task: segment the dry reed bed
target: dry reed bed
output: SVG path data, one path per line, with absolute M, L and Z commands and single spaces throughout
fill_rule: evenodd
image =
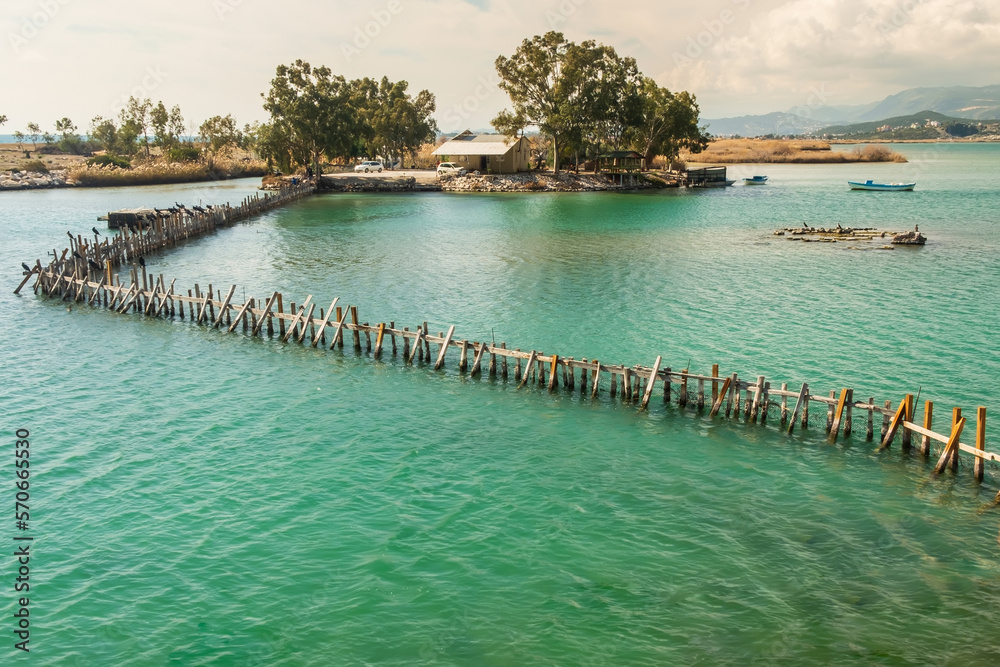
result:
M 740 140 L 719 140 L 711 143 L 706 150 L 698 154 L 682 153 L 681 159 L 688 162 L 725 164 L 746 163 L 797 163 L 802 164 L 825 163 L 889 162 L 907 162 L 906 157 L 883 146 L 875 145 L 868 145 L 849 151 L 833 152 L 829 143 L 821 141 Z
M 268 172 L 266 163 L 262 161 L 222 160 L 217 159 L 210 164 L 201 162 L 179 163 L 151 163 L 139 165 L 128 169 L 119 168 L 112 165 L 105 166 L 93 165 L 79 167 L 69 172 L 69 178 L 80 185 L 90 187 L 104 187 L 167 184 L 206 181 L 255 176 L 262 176 Z

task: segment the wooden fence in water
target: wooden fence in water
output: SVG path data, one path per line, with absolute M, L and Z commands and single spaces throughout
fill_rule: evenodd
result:
M 116 237 L 102 236 L 95 227 L 93 240 L 67 232 L 71 244 L 60 253 L 52 250 L 52 257 L 44 267 L 40 259 L 32 266 L 25 265 L 25 277 L 15 291 L 17 295 L 33 275 L 52 274 L 72 280 L 82 280 L 87 277 L 103 273 L 102 284 L 111 284 L 114 270 L 123 265 L 145 263 L 143 258 L 157 251 L 168 249 L 187 240 L 211 233 L 222 227 L 227 227 L 312 193 L 312 186 L 307 183 L 286 187 L 274 194 L 248 196 L 237 206 L 224 205 L 218 206 L 184 208 L 174 207 L 158 210 L 145 219 L 140 218 L 134 228 L 124 227 Z
M 357 352 L 367 351 L 376 360 L 386 354 L 400 355 L 406 363 L 424 364 L 442 369 L 449 351 L 458 352 L 458 369 L 474 377 L 485 373 L 506 383 L 512 376 L 519 389 L 528 385 L 542 385 L 550 391 L 577 391 L 594 399 L 602 394 L 647 410 L 658 382 L 664 402 L 708 413 L 711 418 L 727 417 L 763 425 L 775 420 L 789 432 L 809 425 L 811 406 L 825 409 L 826 430 L 831 442 L 851 436 L 859 415 L 863 418 L 866 439 L 875 439 L 876 414 L 880 417 L 879 452 L 889 448 L 898 438 L 904 451 L 913 448 L 913 435 L 920 436 L 919 453 L 931 457 L 933 442 L 943 443 L 934 474 L 958 468 L 961 452 L 973 456 L 973 476 L 982 482 L 986 461 L 1000 461 L 999 455 L 985 451 L 986 408 L 977 408 L 975 437 L 973 445 L 961 441 L 967 419 L 955 407 L 947 433 L 933 431 L 933 402 L 925 402 L 922 425 L 915 422 L 914 397 L 908 393 L 894 411 L 890 400 L 880 405 L 871 397 L 858 402 L 849 388 L 823 396 L 813 393 L 806 382 L 796 391 L 784 383 L 776 387 L 763 376 L 743 380 L 737 373 L 720 377 L 718 364 L 707 375 L 663 367 L 661 356 L 650 366 L 629 366 L 510 348 L 506 345 L 457 339 L 454 326 L 433 336 L 424 322 L 413 328 L 396 326 L 395 322 L 372 324 L 359 321 L 357 306 L 342 307 L 336 297 L 326 309 L 318 308 L 311 294 L 298 306 L 293 302 L 286 313 L 282 294 L 275 292 L 265 299 L 251 298 L 241 305 L 232 301 L 238 287 L 232 284 L 224 294 L 209 284 L 204 292 L 198 284 L 184 294 L 162 276 L 148 276 L 144 265 L 131 267 L 129 286 L 104 271 L 98 281 L 76 265 L 72 276 L 66 267 L 53 262 L 48 269 L 28 272 L 25 282 L 36 274 L 35 291 L 65 300 L 156 317 L 177 318 L 233 332 L 240 328 L 250 336 L 278 336 L 283 340 L 328 349 L 343 348 L 348 333 Z M 122 257 L 136 256 L 142 244 L 122 247 Z

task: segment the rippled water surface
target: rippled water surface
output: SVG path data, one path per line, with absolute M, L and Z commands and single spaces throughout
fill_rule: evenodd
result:
M 809 428 L 788 437 L 778 428 L 719 419 L 655 401 L 648 414 L 608 398 L 524 388 L 459 373 L 453 358 L 444 372 L 345 351 L 326 352 L 161 320 L 116 314 L 26 294 L 12 296 L 19 264 L 66 245 L 65 232 L 84 233 L 108 210 L 143 205 L 235 201 L 253 190 L 254 181 L 205 186 L 10 193 L 0 195 L 3 341 L 1 397 L 9 446 L 18 427 L 32 432 L 32 658 L 39 664 L 346 664 L 996 664 L 1000 659 L 1000 578 L 995 468 L 979 486 L 967 469 L 935 479 L 918 455 L 875 455 L 859 421 L 851 437 L 828 443 L 816 407 Z M 458 339 L 506 341 L 509 346 L 617 363 L 690 367 L 811 386 L 816 394 L 851 386 L 857 396 L 894 400 L 919 390 L 944 424 L 951 407 L 1000 409 L 996 347 L 1000 316 L 1000 151 L 996 146 L 909 146 L 909 165 L 766 166 L 766 187 L 636 194 L 319 196 L 146 260 L 180 287 L 238 285 L 237 299 L 280 291 L 290 300 L 357 304 L 362 321 L 455 328 Z M 931 240 L 924 249 L 852 250 L 845 244 L 801 244 L 771 235 L 775 227 L 806 224 L 920 228 Z M 850 193 L 847 179 L 918 180 L 914 193 Z M 15 575 L 9 556 L 2 562 L 5 582 Z M 738 177 L 762 171 L 754 166 L 731 169 Z

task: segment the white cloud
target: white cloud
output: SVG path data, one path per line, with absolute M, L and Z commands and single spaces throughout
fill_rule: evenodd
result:
M 483 127 L 507 100 L 490 82 L 496 56 L 513 52 L 522 39 L 557 28 L 573 40 L 596 39 L 638 59 L 641 69 L 672 89 L 687 89 L 697 94 L 706 116 L 768 111 L 804 104 L 816 90 L 829 91 L 831 104 L 868 102 L 910 86 L 955 84 L 982 85 L 999 82 L 985 78 L 1000 70 L 1000 1 L 984 0 L 708 0 L 701 2 L 609 3 L 596 0 L 306 0 L 292 5 L 254 0 L 175 0 L 170 3 L 140 3 L 124 0 L 5 0 L 0 63 L 6 93 L 0 111 L 12 119 L 4 130 L 68 115 L 84 125 L 94 114 L 107 114 L 111 103 L 141 84 L 149 67 L 169 72 L 149 96 L 182 106 L 185 116 L 198 122 L 211 115 L 233 113 L 241 123 L 264 117 L 259 93 L 265 91 L 277 65 L 300 58 L 328 66 L 349 78 L 368 76 L 408 80 L 413 91 L 426 88 L 436 93 L 442 128 Z M 17 54 L 9 51 L 8 34 L 18 35 L 44 1 L 60 7 Z M 369 41 L 360 49 L 359 34 Z M 355 49 L 347 58 L 344 44 Z

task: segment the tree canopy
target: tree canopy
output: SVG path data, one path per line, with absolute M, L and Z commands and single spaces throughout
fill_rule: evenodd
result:
M 695 98 L 686 92 L 676 95 L 658 87 L 649 79 L 642 76 L 633 58 L 619 56 L 613 48 L 588 41 L 576 44 L 567 40 L 561 32 L 551 32 L 525 40 L 511 57 L 499 56 L 494 64 L 501 79 L 499 85 L 510 97 L 513 109 L 502 111 L 492 122 L 497 131 L 512 137 L 532 125 L 552 140 L 555 168 L 558 172 L 561 156 L 571 150 L 598 153 L 602 150 L 618 150 L 628 147 L 641 151 L 649 163 L 655 155 L 666 154 L 672 158 L 680 148 L 686 146 L 696 150 L 705 143 L 704 133 L 698 126 L 698 110 Z

